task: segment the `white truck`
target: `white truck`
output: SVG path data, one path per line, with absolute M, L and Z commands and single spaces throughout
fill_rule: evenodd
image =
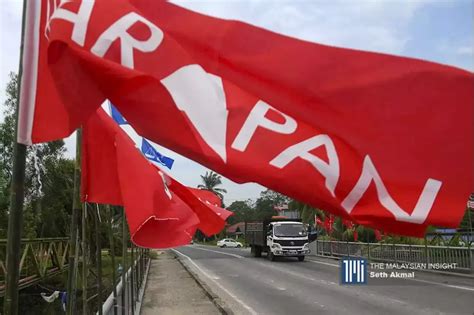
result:
M 308 235 L 303 223 L 297 219 L 288 219 L 277 218 L 265 221 L 251 222 L 246 222 L 245 227 L 245 237 L 247 244 L 251 246 L 251 251 L 255 257 L 260 257 L 262 252 L 266 252 L 269 260 L 274 261 L 276 257 L 297 257 L 299 261 L 303 261 L 306 255 L 310 253 Z

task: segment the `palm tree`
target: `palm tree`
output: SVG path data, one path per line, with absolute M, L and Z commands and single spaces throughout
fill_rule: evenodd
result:
M 222 201 L 223 199 L 223 193 L 227 193 L 226 189 L 215 187 L 222 184 L 221 178 L 222 178 L 220 175 L 212 171 L 208 171 L 205 175 L 200 175 L 203 183 L 204 184 L 198 185 L 199 190 L 200 189 L 207 190 L 212 192 L 216 194 Z

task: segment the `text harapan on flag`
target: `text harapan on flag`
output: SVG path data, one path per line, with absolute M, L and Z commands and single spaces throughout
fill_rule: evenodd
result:
M 40 18 L 40 23 L 28 26 L 32 52 L 24 58 L 35 61 L 26 72 L 23 92 L 29 96 L 22 105 L 19 140 L 25 143 L 47 141 L 68 135 L 94 112 L 107 97 L 113 102 L 131 125 L 143 136 L 205 165 L 238 182 L 257 182 L 282 193 L 356 222 L 400 234 L 421 235 L 427 225 L 455 227 L 461 220 L 473 182 L 473 148 L 464 144 L 473 142 L 473 102 L 474 89 L 472 73 L 446 66 L 412 59 L 325 46 L 290 38 L 243 23 L 208 17 L 166 2 L 141 0 L 121 1 L 72 1 L 49 4 L 44 0 L 40 6 L 28 5 L 29 16 Z

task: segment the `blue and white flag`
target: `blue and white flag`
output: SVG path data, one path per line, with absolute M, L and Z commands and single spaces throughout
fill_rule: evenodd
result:
M 124 117 L 122 115 L 111 102 L 109 102 L 110 106 L 111 115 L 113 119 L 117 124 L 122 125 L 128 124 L 128 123 Z
M 171 169 L 174 162 L 174 160 L 168 157 L 163 155 L 156 150 L 145 138 L 144 139 L 143 137 L 142 142 L 141 150 L 145 157 L 162 165 L 167 167 L 167 168 Z

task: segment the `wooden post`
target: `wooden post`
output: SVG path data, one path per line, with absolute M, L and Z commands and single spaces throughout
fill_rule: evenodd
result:
M 125 277 L 127 270 L 126 266 L 127 258 L 127 238 L 126 236 L 127 234 L 126 225 L 125 210 L 122 206 L 122 263 L 123 265 L 121 279 L 122 277 L 122 307 L 125 313 L 126 307 L 126 291 L 127 293 L 126 287 L 127 289 L 126 282 L 126 277 Z
M 468 213 L 469 227 L 469 234 L 466 241 L 467 241 L 468 249 L 468 255 L 470 271 L 472 273 L 474 273 L 474 256 L 472 252 L 471 244 L 473 237 L 473 230 L 472 228 L 473 224 L 471 216 L 471 209 L 469 206 L 467 209 Z
M 117 285 L 116 281 L 117 279 L 116 274 L 115 253 L 115 248 L 113 232 L 112 225 L 112 212 L 111 207 L 108 205 L 106 206 L 108 218 L 108 225 L 107 223 L 108 229 L 109 238 L 110 250 L 112 267 L 112 271 L 113 299 L 113 303 L 114 315 L 117 315 L 117 292 L 116 285 Z
M 84 204 L 82 214 L 82 227 L 81 225 L 82 231 L 82 273 L 82 305 L 83 315 L 87 315 L 87 282 L 88 270 L 87 257 L 87 253 L 86 246 L 87 248 L 86 236 L 87 238 L 86 232 L 87 210 L 87 204 Z
M 67 303 L 67 314 L 71 315 L 75 314 L 76 288 L 77 268 L 76 268 L 78 260 L 78 250 L 75 249 L 78 242 L 78 217 L 81 207 L 80 193 L 81 179 L 81 146 L 82 130 L 78 129 L 76 132 L 76 154 L 74 176 L 74 185 L 73 206 L 71 215 L 70 238 L 68 266 L 69 270 L 68 275 L 67 292 L 68 296 Z
M 16 142 L 14 146 L 13 157 L 12 179 L 10 191 L 10 202 L 7 240 L 6 263 L 6 273 L 5 277 L 6 285 L 4 301 L 4 314 L 14 315 L 18 314 L 18 307 L 19 295 L 18 288 L 21 246 L 21 234 L 23 221 L 24 188 L 25 176 L 26 154 L 26 145 Z M 23 71 L 22 62 L 24 46 L 27 1 L 23 0 L 23 6 L 22 29 L 21 35 L 20 58 L 17 87 L 16 125 L 15 132 L 15 140 L 17 140 L 20 97 L 22 74 Z
M 130 293 L 131 307 L 131 311 L 132 315 L 134 315 L 134 294 L 135 286 L 134 282 L 135 278 L 134 273 L 135 268 L 134 253 L 134 247 L 132 242 L 131 247 L 131 264 L 130 271 L 131 269 L 130 278 L 131 288 Z
M 99 315 L 103 315 L 102 308 L 102 262 L 101 255 L 102 253 L 100 237 L 100 226 L 99 217 L 100 215 L 99 210 L 99 206 L 100 205 L 96 204 L 97 210 L 97 212 L 94 218 L 96 233 L 95 232 L 96 239 L 96 243 L 97 275 L 97 293 L 98 307 L 99 305 L 98 311 Z

